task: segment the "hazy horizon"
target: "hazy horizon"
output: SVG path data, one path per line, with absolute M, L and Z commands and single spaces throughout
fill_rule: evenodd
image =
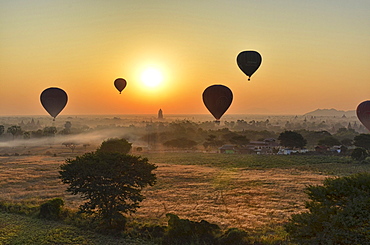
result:
M 333 110 L 337 113 L 356 113 L 356 109 L 350 110 L 342 110 L 334 108 L 319 108 L 300 114 L 295 114 L 291 113 L 283 114 L 261 113 L 227 113 L 222 117 L 242 115 L 241 116 L 247 115 L 256 116 L 303 116 L 307 114 L 322 110 L 323 111 L 329 111 Z M 76 114 L 62 114 L 58 115 L 56 120 L 61 117 L 80 116 L 153 116 L 158 117 L 158 111 L 153 113 L 143 113 L 121 114 L 82 114 L 84 113 Z M 42 114 L 16 114 L 0 115 L 0 117 L 24 117 L 22 116 L 29 117 L 51 117 L 46 112 Z M 191 115 L 206 116 L 213 117 L 209 112 L 205 113 L 165 113 L 164 111 L 164 116 L 187 116 Z

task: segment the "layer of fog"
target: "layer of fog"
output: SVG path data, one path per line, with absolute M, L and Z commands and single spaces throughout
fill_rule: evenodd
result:
M 144 143 L 140 141 L 138 136 L 132 133 L 131 133 L 129 129 L 121 128 L 114 128 L 110 129 L 103 129 L 86 132 L 78 134 L 62 135 L 58 135 L 47 137 L 26 139 L 22 138 L 0 142 L 0 147 L 31 147 L 49 145 L 60 145 L 70 143 L 77 145 L 99 145 L 105 140 L 112 138 L 123 138 L 127 139 L 130 143 L 134 143 L 135 145 L 139 146 Z

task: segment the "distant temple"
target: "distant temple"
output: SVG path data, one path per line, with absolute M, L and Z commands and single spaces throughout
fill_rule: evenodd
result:
M 158 114 L 158 119 L 163 119 L 163 114 L 162 109 L 159 109 Z

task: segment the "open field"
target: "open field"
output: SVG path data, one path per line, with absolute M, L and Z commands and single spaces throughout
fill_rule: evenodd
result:
M 326 177 L 336 175 L 346 175 L 357 172 L 369 171 L 369 166 L 350 163 L 349 159 L 335 157 L 293 156 L 233 155 L 194 153 L 143 153 L 142 155 L 158 166 L 156 172 L 158 179 L 157 184 L 144 190 L 144 194 L 147 198 L 142 203 L 141 208 L 130 218 L 144 222 L 167 224 L 166 213 L 174 213 L 180 217 L 196 221 L 205 220 L 219 225 L 223 228 L 237 227 L 252 231 L 262 231 L 272 229 L 288 220 L 291 214 L 303 211 L 306 197 L 302 190 L 308 185 L 320 184 Z M 15 156 L 0 156 L 0 190 L 1 200 L 20 202 L 29 202 L 37 204 L 51 198 L 62 197 L 66 202 L 66 207 L 77 208 L 81 201 L 79 197 L 69 195 L 65 192 L 66 186 L 62 185 L 57 177 L 60 164 L 64 163 L 65 156 L 55 156 L 43 155 Z

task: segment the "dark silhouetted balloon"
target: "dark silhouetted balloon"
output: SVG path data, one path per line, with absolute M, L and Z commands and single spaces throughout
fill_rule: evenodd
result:
M 231 90 L 227 87 L 223 85 L 212 85 L 205 89 L 202 96 L 203 97 L 203 101 L 206 107 L 215 118 L 217 122 L 218 121 L 219 121 L 222 116 L 227 110 L 231 104 L 233 99 L 233 95 Z
M 125 79 L 121 78 L 118 78 L 114 81 L 114 85 L 116 88 L 120 93 L 121 95 L 122 90 L 126 87 L 127 83 Z
M 370 100 L 366 101 L 364 101 L 358 105 L 356 112 L 358 118 L 365 127 L 370 131 Z
M 239 67 L 248 77 L 248 81 L 250 81 L 250 78 L 252 75 L 259 67 L 261 65 L 262 59 L 261 55 L 258 52 L 254 51 L 244 51 L 240 53 L 239 53 L 237 57 L 237 63 Z
M 44 108 L 54 119 L 55 121 L 56 116 L 63 110 L 67 103 L 68 99 L 68 97 L 65 91 L 59 88 L 53 87 L 45 89 L 42 93 L 41 92 L 40 99 L 41 103 Z

